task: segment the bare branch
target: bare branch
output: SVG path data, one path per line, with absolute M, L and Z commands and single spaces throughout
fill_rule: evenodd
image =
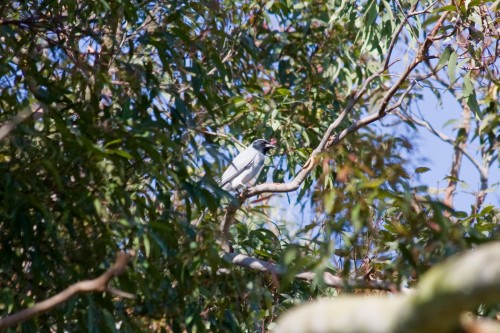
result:
M 332 146 L 337 144 L 345 138 L 351 133 L 356 131 L 361 128 L 382 118 L 387 114 L 398 108 L 402 103 L 404 99 L 415 85 L 422 80 L 424 80 L 433 75 L 432 73 L 431 73 L 413 81 L 400 97 L 397 102 L 383 113 L 375 113 L 367 116 L 357 121 L 337 135 L 330 136 L 325 146 L 324 151 Z M 292 181 L 285 183 L 266 183 L 255 186 L 243 193 L 243 198 L 248 198 L 262 193 L 271 192 L 275 193 L 295 191 L 305 179 L 314 166 L 316 165 L 317 161 L 311 162 L 317 155 L 313 153 L 309 160 Z
M 331 287 L 338 288 L 369 289 L 390 291 L 394 291 L 397 289 L 394 284 L 378 280 L 352 279 L 345 280 L 328 272 L 323 272 L 323 280 L 325 284 Z M 235 265 L 263 272 L 268 272 L 280 276 L 284 275 L 286 271 L 283 267 L 272 263 L 263 261 L 243 254 L 235 253 L 226 253 L 222 256 L 224 260 Z M 316 277 L 316 273 L 312 272 L 303 272 L 295 275 L 295 278 L 308 281 L 313 281 Z
M 390 61 L 393 50 L 401 32 L 404 27 L 408 21 L 408 19 L 409 15 L 404 15 L 404 11 L 403 13 L 404 17 L 403 23 L 402 21 L 400 24 L 393 34 L 391 38 L 391 41 L 388 50 L 387 54 L 386 59 L 384 62 L 383 68 L 388 68 L 388 65 Z M 414 12 L 418 4 L 418 0 L 412 6 L 410 10 L 410 14 Z M 399 3 L 398 1 L 398 5 L 400 5 Z
M 439 36 L 433 37 L 433 41 L 435 41 L 447 38 L 451 36 L 456 33 L 457 30 L 460 23 L 460 18 L 457 18 L 457 20 L 452 31 L 446 34 L 441 35 Z
M 444 200 L 444 204 L 450 207 L 453 207 L 453 199 L 455 192 L 457 184 L 456 178 L 458 180 L 461 167 L 463 152 L 465 150 L 470 130 L 471 109 L 463 99 L 462 104 L 463 108 L 462 117 L 462 123 L 461 128 L 458 132 L 455 140 L 454 147 L 454 153 L 453 155 L 449 181 L 445 193 Z
M 333 132 L 342 122 L 345 118 L 352 110 L 355 105 L 361 98 L 364 94 L 368 88 L 368 86 L 374 79 L 378 77 L 390 67 L 394 64 L 400 60 L 398 59 L 390 64 L 384 64 L 384 66 L 367 78 L 359 90 L 354 92 L 354 93 L 350 98 L 348 104 L 345 108 L 337 118 L 328 128 L 323 136 L 321 141 L 317 148 L 314 150 L 313 154 L 318 154 L 324 151 L 327 145 L 327 143 Z
M 434 72 L 434 80 L 438 82 L 447 92 L 449 92 L 457 99 L 459 98 L 457 94 L 457 92 L 455 88 L 453 88 L 453 84 L 455 83 L 457 79 L 456 78 L 455 82 L 446 83 L 445 79 L 439 76 L 439 75 L 429 61 L 424 62 L 433 74 Z
M 386 110 L 387 111 L 384 112 L 389 113 L 400 107 L 402 103 L 406 97 L 416 84 L 434 75 L 433 73 L 430 73 L 418 79 L 413 80 L 406 90 L 403 92 L 397 102 Z
M 400 113 L 396 113 L 400 118 L 426 128 L 438 138 L 447 143 L 454 146 L 454 149 L 464 155 L 469 160 L 479 173 L 480 179 L 480 188 L 477 194 L 476 202 L 473 214 L 477 213 L 486 198 L 486 191 L 488 187 L 488 183 L 490 162 L 491 155 L 485 156 L 483 151 L 483 166 L 473 157 L 473 155 L 466 150 L 466 145 L 458 143 L 444 134 L 438 131 L 427 121 L 413 117 L 409 117 L 405 116 Z M 445 199 L 445 203 L 451 207 L 449 203 L 450 199 L 446 200 L 449 195 L 446 191 Z M 450 183 L 454 180 L 450 178 L 450 182 L 447 190 L 454 191 L 454 187 L 450 188 Z M 457 178 L 453 174 L 453 169 L 452 172 L 452 177 Z M 457 158 L 455 153 L 454 160 Z M 464 106 L 464 112 L 466 107 Z
M 419 15 L 424 14 L 431 12 L 431 8 L 439 1 L 436 0 L 427 6 L 427 7 L 420 11 L 411 11 L 408 13 L 406 17 L 408 18 L 410 17 Z
M 52 309 L 60 304 L 66 302 L 72 297 L 79 293 L 99 291 L 112 291 L 116 294 L 117 289 L 109 289 L 108 284 L 112 278 L 123 273 L 129 261 L 133 255 L 122 252 L 118 252 L 115 263 L 111 267 L 100 276 L 92 280 L 86 280 L 78 282 L 70 286 L 61 292 L 55 295 L 50 298 L 38 303 L 31 307 L 20 311 L 6 317 L 0 318 L 0 329 L 4 329 L 15 325 L 30 319 L 35 316 Z M 125 293 L 129 296 L 132 294 Z
M 234 216 L 236 212 L 243 203 L 245 199 L 239 196 L 237 203 L 231 203 L 227 208 L 222 222 L 220 226 L 221 236 L 221 246 L 223 250 L 227 253 L 231 252 L 230 236 L 229 229 L 232 224 L 234 220 Z
M 136 299 L 136 295 L 120 290 L 110 286 L 109 285 L 106 289 L 106 291 L 119 297 L 131 299 Z
M 31 116 L 42 109 L 41 108 L 40 106 L 39 106 L 31 108 L 29 107 L 22 111 L 17 115 L 9 122 L 6 123 L 0 127 L 0 141 L 10 134 L 11 131 L 18 125 L 29 118 Z
M 481 183 L 479 191 L 476 195 L 476 202 L 473 213 L 476 214 L 480 209 L 486 198 L 487 193 L 486 191 L 488 187 L 488 180 L 489 168 L 492 158 L 493 153 L 484 147 L 481 149 L 482 167 L 483 173 L 480 173 L 480 183 Z
M 415 123 L 415 124 L 426 128 L 432 133 L 436 136 L 443 141 L 448 143 L 454 145 L 453 139 L 438 131 L 429 123 L 423 119 L 419 119 L 414 117 L 410 118 L 405 116 L 398 112 L 398 116 L 407 121 Z M 478 171 L 482 177 L 487 177 L 487 173 L 484 168 L 480 165 L 478 161 L 476 161 L 472 155 L 464 148 L 463 149 L 457 146 L 457 148 L 461 150 L 461 152 L 465 155 Z

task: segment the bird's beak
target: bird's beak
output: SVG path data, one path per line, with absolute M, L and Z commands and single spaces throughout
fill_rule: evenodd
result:
M 274 149 L 275 147 L 275 145 L 271 144 L 266 144 L 265 147 L 267 149 Z

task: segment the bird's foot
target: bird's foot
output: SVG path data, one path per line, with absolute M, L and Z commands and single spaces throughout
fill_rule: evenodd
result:
M 236 188 L 236 192 L 238 196 L 239 196 L 245 192 L 250 186 L 247 184 L 241 184 L 243 183 L 239 184 Z

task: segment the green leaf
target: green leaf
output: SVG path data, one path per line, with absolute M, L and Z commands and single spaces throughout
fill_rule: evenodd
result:
M 280 122 L 274 119 L 271 119 L 270 122 L 271 128 L 274 130 L 272 131 L 277 131 L 281 126 Z
M 453 51 L 450 56 L 448 63 L 448 75 L 450 82 L 450 86 L 452 86 L 456 79 L 456 71 L 457 59 L 457 55 L 456 51 Z
M 232 103 L 233 105 L 236 109 L 240 109 L 243 106 L 247 105 L 247 101 L 241 97 L 236 97 L 232 99 Z
M 466 97 L 467 104 L 470 108 L 472 112 L 473 112 L 476 118 L 477 119 L 481 119 L 482 117 L 481 111 L 479 105 L 477 101 L 475 92 L 473 91 L 470 95 Z
M 287 96 L 291 94 L 290 90 L 289 90 L 285 88 L 279 88 L 275 91 L 278 93 L 283 96 Z
M 285 251 L 283 258 L 283 262 L 285 266 L 288 266 L 294 261 L 298 254 L 298 250 L 296 246 L 288 246 Z
M 452 176 L 447 176 L 442 179 L 449 180 L 455 182 L 459 182 L 460 180 L 459 178 Z
M 145 253 L 144 253 L 146 257 L 149 257 L 151 252 L 151 245 L 149 237 L 145 234 L 144 234 L 142 238 L 143 238 L 143 242 Z
M 336 197 L 335 191 L 328 191 L 325 196 L 323 201 L 324 207 L 325 210 L 327 214 L 331 214 L 333 212 L 335 201 L 335 195 Z
M 437 8 L 432 12 L 437 13 L 438 13 L 442 12 L 447 11 L 457 12 L 457 9 L 455 5 L 448 5 L 441 7 Z
M 461 211 L 457 211 L 453 213 L 454 216 L 461 219 L 465 218 L 469 215 L 465 212 Z
M 105 144 L 104 147 L 104 148 L 108 148 L 108 147 L 118 143 L 121 143 L 122 141 L 122 139 L 116 139 L 111 141 L 110 141 Z
M 364 16 L 365 18 L 365 23 L 367 27 L 375 22 L 376 19 L 378 15 L 377 8 L 377 3 L 375 0 L 371 0 L 367 7 L 367 9 Z
M 131 160 L 129 159 L 133 159 L 133 156 L 129 153 L 123 150 L 115 149 L 106 149 L 106 153 L 109 154 L 114 154 L 125 158 Z
M 488 206 L 484 207 L 481 211 L 479 215 L 485 215 L 490 213 L 494 208 L 493 204 Z
M 431 170 L 430 168 L 426 167 L 419 167 L 415 169 L 415 173 L 425 173 Z
M 441 54 L 437 65 L 436 66 L 435 70 L 438 71 L 442 69 L 448 62 L 453 51 L 452 47 L 449 44 Z
M 468 9 L 474 7 L 480 6 L 488 3 L 490 1 L 482 0 L 466 0 L 466 8 Z
M 465 75 L 463 81 L 463 87 L 462 94 L 464 98 L 467 98 L 472 94 L 473 90 L 473 86 L 471 82 L 470 75 L 470 73 L 469 73 Z
M 500 10 L 500 0 L 496 0 L 490 7 L 490 10 L 494 12 Z
M 448 120 L 442 125 L 444 129 L 444 127 L 447 127 L 451 125 L 457 124 L 460 120 L 458 119 L 450 119 Z
M 269 252 L 263 250 L 257 249 L 256 250 L 255 248 L 254 253 L 260 256 L 261 257 L 266 258 L 270 258 L 271 256 Z
M 374 179 L 376 180 L 367 181 L 369 182 L 364 182 L 359 185 L 361 185 L 360 188 L 377 188 L 381 186 L 385 181 L 384 179 Z

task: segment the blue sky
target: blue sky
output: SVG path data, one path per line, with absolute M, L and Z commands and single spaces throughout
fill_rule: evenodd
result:
M 420 162 L 421 166 L 426 166 L 430 168 L 430 171 L 421 175 L 421 182 L 433 188 L 442 189 L 447 186 L 447 180 L 443 178 L 449 174 L 451 163 L 451 158 L 453 151 L 453 147 L 449 144 L 442 141 L 428 131 L 427 129 L 421 128 L 417 137 L 418 156 L 427 158 L 427 162 Z M 460 119 L 462 110 L 461 106 L 450 93 L 443 94 L 443 100 L 440 102 L 431 92 L 426 90 L 424 93 L 424 100 L 419 102 L 419 106 L 427 120 L 434 128 L 452 138 L 456 136 L 454 129 L 458 124 L 444 126 L 447 121 L 451 119 Z M 464 183 L 458 185 L 454 203 L 456 210 L 470 212 L 470 205 L 476 200 L 472 192 L 479 190 L 479 174 L 472 164 L 467 158 L 463 157 L 459 178 Z M 500 200 L 500 193 L 499 189 L 500 175 L 498 161 L 496 161 L 490 169 L 489 187 L 494 188 L 494 192 L 488 193 L 485 203 L 499 206 Z M 476 139 L 476 142 L 468 143 L 467 149 L 480 161 L 479 156 L 475 153 L 478 149 L 479 144 Z M 476 126 L 473 120 L 471 125 Z

